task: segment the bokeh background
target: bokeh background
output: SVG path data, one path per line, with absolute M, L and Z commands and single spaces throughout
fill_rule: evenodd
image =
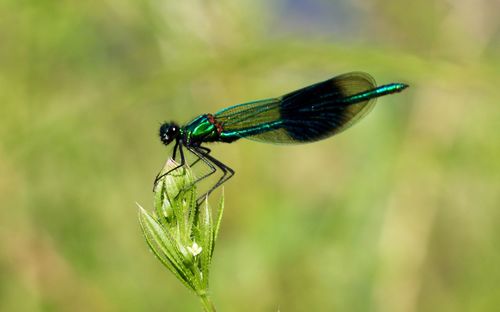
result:
M 354 69 L 371 73 L 379 83 L 406 82 L 412 86 L 403 93 L 379 99 L 376 109 L 359 124 L 337 137 L 310 145 L 277 146 L 242 140 L 234 144 L 213 146 L 214 154 L 238 172 L 225 188 L 226 208 L 211 275 L 212 294 L 219 311 L 495 311 L 500 304 L 500 2 L 494 0 L 341 0 L 337 1 L 315 0 L 216 0 L 105 0 L 95 1 L 1 0 L 0 9 L 0 311 L 200 311 L 200 303 L 149 252 L 139 229 L 136 202 L 150 208 L 152 180 L 170 153 L 156 136 L 161 121 L 186 122 L 195 116 L 241 102 L 279 95 Z

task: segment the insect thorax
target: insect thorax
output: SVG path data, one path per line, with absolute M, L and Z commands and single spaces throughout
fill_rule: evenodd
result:
M 205 114 L 197 117 L 186 125 L 183 129 L 185 143 L 189 145 L 197 143 L 208 142 L 213 142 L 219 140 L 220 130 L 213 118 L 213 116 L 209 114 Z

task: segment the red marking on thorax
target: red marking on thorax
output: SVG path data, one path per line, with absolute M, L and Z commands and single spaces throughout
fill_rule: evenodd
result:
M 207 114 L 207 120 L 216 127 L 218 134 L 221 134 L 222 130 L 223 132 L 223 128 L 222 124 L 216 121 L 214 116 L 211 114 Z

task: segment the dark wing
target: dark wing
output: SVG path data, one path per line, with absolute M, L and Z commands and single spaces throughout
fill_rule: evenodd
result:
M 290 93 L 278 98 L 262 100 L 233 106 L 222 110 L 215 114 L 216 120 L 223 125 L 223 133 L 239 137 L 260 141 L 283 144 L 313 142 L 334 135 L 352 126 L 369 112 L 375 104 L 375 98 L 357 102 L 346 100 L 352 96 L 376 88 L 373 78 L 368 73 L 354 72 L 341 75 Z

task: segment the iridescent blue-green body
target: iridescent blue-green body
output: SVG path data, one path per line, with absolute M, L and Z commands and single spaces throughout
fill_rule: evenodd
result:
M 163 124 L 160 129 L 160 139 L 166 145 L 174 141 L 173 158 L 175 159 L 178 150 L 181 159 L 179 167 L 186 163 L 183 150 L 183 146 L 198 158 L 192 165 L 201 160 L 210 168 L 210 172 L 197 179 L 195 183 L 208 177 L 218 169 L 222 171 L 222 175 L 209 191 L 199 198 L 199 203 L 207 195 L 234 175 L 234 171 L 211 155 L 209 149 L 202 145 L 203 143 L 218 142 L 231 143 L 241 138 L 245 138 L 269 143 L 286 144 L 304 143 L 316 141 L 329 137 L 345 130 L 363 118 L 374 107 L 376 98 L 404 90 L 408 85 L 401 83 L 393 83 L 377 87 L 372 77 L 366 73 L 354 72 L 341 75 L 312 85 L 279 97 L 250 102 L 229 107 L 212 114 L 204 114 L 197 117 L 182 127 L 173 122 Z M 170 172 L 157 175 L 155 183 L 164 175 Z
M 182 127 L 172 123 L 165 123 L 160 130 L 160 137 L 165 144 L 170 143 L 173 139 L 180 140 L 181 144 L 187 146 L 199 146 L 203 143 L 214 142 L 222 142 L 229 143 L 243 138 L 279 144 L 302 143 L 317 141 L 341 132 L 353 125 L 363 117 L 373 108 L 376 98 L 404 90 L 408 85 L 401 83 L 393 83 L 377 87 L 372 77 L 366 73 L 354 72 L 341 75 L 287 94 L 283 96 L 236 105 L 221 110 L 214 114 L 205 114 L 197 117 Z M 178 130 L 168 133 L 172 126 Z

